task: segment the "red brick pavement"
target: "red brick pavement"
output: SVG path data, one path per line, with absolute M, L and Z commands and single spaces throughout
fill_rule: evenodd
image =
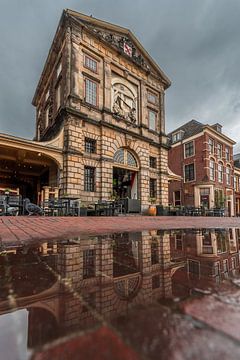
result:
M 102 327 L 95 331 L 81 335 L 72 339 L 66 339 L 57 344 L 54 344 L 45 350 L 42 351 L 33 356 L 32 360 L 77 360 L 81 359 L 102 360 L 138 360 L 141 358 L 128 346 L 110 329 L 106 327 Z
M 157 229 L 186 228 L 201 228 L 240 227 L 240 218 L 230 218 L 182 217 L 159 217 L 137 216 L 103 217 L 20 217 L 0 217 L 0 239 L 2 243 L 15 244 L 19 244 L 35 240 L 62 238 L 68 238 L 72 236 L 77 236 L 81 234 L 102 234 L 115 232 L 134 231 L 152 230 Z

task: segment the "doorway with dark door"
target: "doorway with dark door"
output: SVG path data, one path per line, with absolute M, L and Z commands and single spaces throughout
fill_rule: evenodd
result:
M 200 191 L 200 203 L 201 207 L 203 207 L 205 209 L 209 209 L 209 201 L 210 189 L 208 188 L 201 188 Z
M 113 167 L 113 195 L 121 199 L 125 198 L 134 199 L 138 199 L 138 172 L 127 169 L 118 167 Z

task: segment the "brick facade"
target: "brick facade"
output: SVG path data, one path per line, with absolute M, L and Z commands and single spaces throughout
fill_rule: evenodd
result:
M 192 121 L 183 126 L 183 129 L 192 127 L 192 131 L 187 134 L 187 130 L 182 131 L 182 139 L 172 143 L 172 146 L 169 152 L 169 166 L 171 170 L 183 178 L 180 182 L 171 182 L 169 186 L 169 202 L 174 205 L 193 206 L 198 207 L 203 206 L 209 208 L 220 207 L 224 207 L 229 215 L 234 215 L 234 175 L 233 152 L 233 147 L 234 141 L 226 137 L 222 132 L 216 131 L 215 126 L 204 125 L 195 121 Z M 186 171 L 191 165 L 193 174 L 191 178 L 186 178 Z M 190 156 L 187 152 L 189 144 L 194 147 Z M 222 168 L 222 179 L 219 173 L 219 163 Z M 174 136 L 179 130 L 171 132 L 170 137 Z M 217 154 L 219 145 L 221 150 L 221 155 Z M 179 198 L 179 193 L 175 193 L 180 191 L 180 201 L 176 201 L 176 197 Z M 210 151 L 210 145 L 211 141 L 213 145 Z M 193 134 L 196 128 L 197 133 Z
M 102 199 L 109 199 L 113 191 L 113 168 L 116 166 L 136 173 L 136 182 L 133 197 L 141 200 L 142 210 L 149 205 L 149 178 L 156 179 L 157 188 L 156 195 L 156 202 L 167 206 L 168 200 L 168 148 L 166 144 L 164 102 L 164 92 L 171 85 L 168 79 L 149 56 L 131 33 L 125 29 L 70 11 L 64 11 L 33 100 L 36 110 L 37 117 L 36 126 L 36 140 L 41 141 L 50 141 L 58 136 L 61 129 L 63 130 L 63 167 L 59 175 L 59 184 L 62 196 L 79 197 L 83 202 L 90 203 Z M 136 166 L 127 163 L 121 164 L 115 162 L 114 156 L 119 149 L 125 149 L 135 158 Z M 87 191 L 84 187 L 84 167 L 92 167 L 95 172 L 94 179 L 95 183 L 93 191 Z M 85 147 L 86 137 L 96 141 L 96 152 L 87 154 Z M 156 157 L 157 165 L 155 169 L 149 168 L 149 156 Z M 131 55 L 126 54 L 121 47 L 122 42 L 126 42 L 132 51 Z M 150 117 L 155 117 L 153 130 Z M 92 86 L 90 94 L 87 86 Z M 92 95 L 91 102 L 87 99 Z

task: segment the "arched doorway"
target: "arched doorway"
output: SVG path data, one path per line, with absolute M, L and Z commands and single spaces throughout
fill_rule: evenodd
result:
M 139 167 L 138 162 L 135 156 L 131 151 L 126 148 L 120 148 L 115 152 L 113 159 L 114 163 L 113 168 L 113 193 L 117 198 L 121 198 L 138 199 L 139 197 L 138 175 L 139 171 Z
M 59 187 L 59 170 L 58 163 L 52 158 L 39 151 L 21 149 L 17 146 L 6 146 L 0 145 L 0 195 L 4 195 L 5 191 L 7 190 L 11 193 L 19 195 L 23 198 L 29 198 L 32 202 L 36 203 L 40 201 L 39 196 L 40 198 L 41 190 L 45 187 Z

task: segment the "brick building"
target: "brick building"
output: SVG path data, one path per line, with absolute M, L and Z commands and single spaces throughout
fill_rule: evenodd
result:
M 240 214 L 240 154 L 236 154 L 235 156 L 234 154 L 234 181 L 235 199 L 235 213 L 238 217 Z
M 211 126 L 203 124 L 195 120 L 192 120 L 170 133 L 169 136 L 171 143 L 171 149 L 169 152 L 169 166 L 172 171 L 183 178 L 180 182 L 174 181 L 169 184 L 169 202 L 175 206 L 179 205 L 199 207 L 202 206 L 208 209 L 216 207 L 226 208 L 227 213 L 232 217 L 234 214 L 234 182 L 233 145 L 236 143 L 222 133 L 222 127 L 219 123 Z

